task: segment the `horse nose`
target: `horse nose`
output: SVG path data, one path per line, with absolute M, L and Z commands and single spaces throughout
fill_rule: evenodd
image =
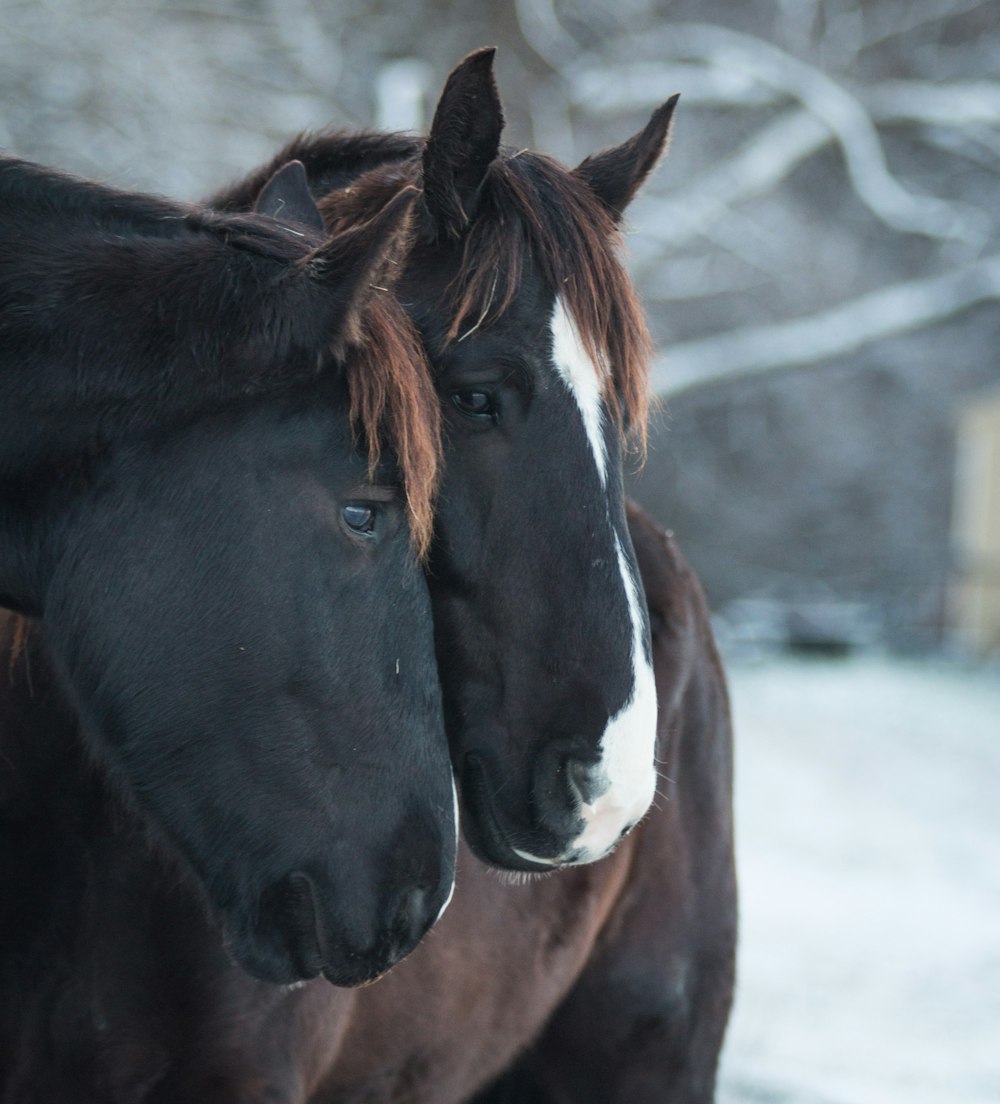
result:
M 597 773 L 592 765 L 578 759 L 569 758 L 565 761 L 564 768 L 566 783 L 570 798 L 578 810 L 582 805 L 591 803 L 597 795 L 598 785 Z
M 554 749 L 554 753 L 541 757 L 534 773 L 534 806 L 538 824 L 566 842 L 580 831 L 583 806 L 592 802 L 597 794 L 598 780 L 592 764 L 563 750 Z

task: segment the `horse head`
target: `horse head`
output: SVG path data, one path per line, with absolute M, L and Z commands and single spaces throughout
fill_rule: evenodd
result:
M 71 464 L 39 465 L 32 485 L 0 495 L 0 595 L 4 604 L 41 621 L 50 655 L 81 721 L 82 737 L 100 768 L 147 823 L 153 839 L 182 856 L 225 923 L 231 952 L 254 976 L 285 983 L 322 974 L 339 985 L 360 984 L 381 973 L 410 950 L 443 910 L 453 885 L 458 817 L 436 675 L 430 607 L 421 566 L 436 459 L 434 433 L 398 437 L 409 420 L 434 426 L 438 408 L 415 335 L 384 286 L 386 270 L 401 262 L 415 193 L 404 190 L 365 224 L 325 239 L 300 166 L 291 166 L 264 188 L 257 213 L 233 216 L 151 200 L 148 219 L 117 216 L 113 234 L 90 209 L 82 219 L 67 204 L 6 213 L 0 321 L 7 336 L 4 370 L 42 370 L 54 360 L 87 374 L 126 373 L 137 359 L 158 358 L 166 387 L 174 370 L 209 371 L 216 358 L 240 358 L 250 378 L 307 358 L 317 366 L 312 381 L 279 396 L 249 398 L 164 429 L 98 442 Z
M 648 340 L 634 291 L 616 255 L 620 214 L 665 150 L 673 100 L 659 110 L 640 134 L 569 171 L 544 156 L 499 147 L 502 114 L 491 71 L 491 50 L 470 55 L 449 77 L 422 154 L 424 247 L 414 252 L 408 272 L 433 270 L 434 281 L 404 280 L 401 290 L 425 338 L 445 406 L 448 445 L 430 579 L 449 737 L 467 811 L 466 833 L 475 850 L 491 862 L 534 869 L 591 861 L 607 853 L 646 812 L 655 791 L 656 700 L 647 615 L 625 514 L 623 467 L 628 442 L 645 440 Z M 453 307 L 448 317 L 435 302 L 435 294 Z

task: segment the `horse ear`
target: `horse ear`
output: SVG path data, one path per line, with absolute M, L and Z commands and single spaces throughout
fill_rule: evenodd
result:
M 324 222 L 309 188 L 305 167 L 301 161 L 293 160 L 286 163 L 273 174 L 259 193 L 253 209 L 257 213 L 267 215 L 283 223 L 296 223 L 320 233 L 324 232 Z
M 586 182 L 607 208 L 617 223 L 639 189 L 665 152 L 668 144 L 671 120 L 680 95 L 675 94 L 656 110 L 643 130 L 620 145 L 588 157 L 574 170 L 575 174 Z
M 432 225 L 434 236 L 440 238 L 457 238 L 464 232 L 475 210 L 478 194 L 489 166 L 497 156 L 504 119 L 493 71 L 495 47 L 485 47 L 470 53 L 450 74 L 438 103 L 423 155 L 424 203 Z
M 370 220 L 352 226 L 336 235 L 304 259 L 301 269 L 314 293 L 322 296 L 317 315 L 322 330 L 316 339 L 341 353 L 345 345 L 359 340 L 361 316 L 374 291 L 386 291 L 393 281 L 392 271 L 401 269 L 403 256 L 408 245 L 412 211 L 419 192 L 415 187 L 406 187 L 399 192 Z

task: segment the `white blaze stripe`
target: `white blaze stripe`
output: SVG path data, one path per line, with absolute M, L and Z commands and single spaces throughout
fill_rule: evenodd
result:
M 654 675 L 644 647 L 644 627 L 639 590 L 616 532 L 614 536 L 619 570 L 627 601 L 632 631 L 633 691 L 623 707 L 608 723 L 601 740 L 601 757 L 591 773 L 598 795 L 580 811 L 586 825 L 565 856 L 549 859 L 518 852 L 522 857 L 539 863 L 586 862 L 599 858 L 615 845 L 623 831 L 635 824 L 646 813 L 656 790 L 655 752 L 657 705 Z M 561 297 L 557 297 L 551 322 L 554 365 L 576 399 L 603 487 L 607 485 L 607 461 L 601 379 L 596 367 L 584 346 L 575 323 Z
M 604 438 L 602 388 L 598 373 L 582 342 L 576 324 L 561 297 L 557 297 L 551 323 L 553 339 L 553 357 L 556 368 L 574 396 L 580 410 L 587 436 L 591 446 L 602 485 L 607 485 L 607 458 Z
M 457 852 L 459 837 L 459 806 L 456 783 L 452 773 L 453 804 L 456 847 Z M 439 921 L 451 902 L 455 889 L 455 878 L 454 875 L 448 895 L 439 912 L 434 922 L 435 924 Z
M 619 537 L 615 534 L 617 558 L 627 598 L 632 630 L 633 693 L 621 710 L 610 719 L 601 741 L 601 758 L 594 770 L 596 777 L 606 780 L 606 787 L 592 803 L 582 805 L 581 812 L 587 826 L 574 842 L 574 847 L 581 853 L 577 861 L 586 862 L 600 857 L 616 843 L 624 830 L 633 826 L 646 812 L 654 796 L 656 783 L 655 754 L 657 700 L 654 674 L 644 648 L 644 627 L 637 584 L 629 567 Z
M 591 771 L 599 793 L 592 803 L 582 805 L 580 813 L 586 825 L 563 855 L 554 858 L 542 857 L 515 849 L 516 855 L 538 864 L 556 866 L 588 863 L 600 858 L 613 848 L 625 830 L 635 825 L 648 810 L 654 796 L 656 783 L 655 754 L 657 700 L 654 674 L 644 648 L 644 628 L 637 586 L 616 532 L 615 539 L 619 568 L 627 596 L 632 633 L 633 692 L 622 709 L 610 719 L 601 740 L 601 758 Z

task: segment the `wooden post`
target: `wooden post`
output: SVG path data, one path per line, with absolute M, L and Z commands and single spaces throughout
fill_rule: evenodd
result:
M 952 592 L 952 618 L 959 642 L 964 650 L 978 656 L 1000 654 L 1000 392 L 992 391 L 968 404 L 960 413 L 957 428 L 956 471 L 952 535 L 956 558 Z

